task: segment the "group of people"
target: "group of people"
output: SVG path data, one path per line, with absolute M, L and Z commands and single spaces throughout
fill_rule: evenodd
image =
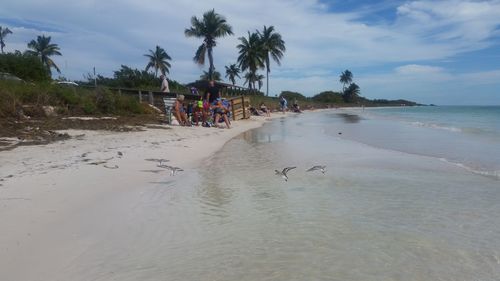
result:
M 184 103 L 185 99 L 184 95 L 178 95 L 173 108 L 173 114 L 181 126 L 191 126 L 193 125 L 198 126 L 201 121 L 202 126 L 207 127 L 215 126 L 219 128 L 219 124 L 223 121 L 228 129 L 230 129 L 230 123 L 228 115 L 230 114 L 229 105 L 227 101 L 222 99 L 220 93 L 219 88 L 216 87 L 214 81 L 210 81 L 207 89 L 200 99 L 191 103 L 188 103 L 185 108 Z M 164 75 L 161 76 L 162 82 L 161 90 L 164 92 L 168 89 L 168 82 Z M 198 94 L 196 88 L 191 88 L 191 94 Z
M 215 126 L 219 127 L 219 123 L 224 122 L 227 128 L 230 129 L 230 123 L 228 115 L 230 114 L 230 106 L 227 101 L 222 99 L 219 88 L 215 86 L 215 82 L 210 80 L 206 90 L 199 100 L 190 103 L 189 102 L 185 108 L 185 99 L 184 95 L 178 95 L 173 108 L 173 114 L 181 126 L 198 126 L 201 121 L 202 126 L 208 127 Z M 264 115 L 269 118 L 271 110 L 262 102 L 259 106 L 259 108 L 250 107 L 250 111 L 255 115 Z M 161 75 L 161 92 L 170 92 L 168 81 L 164 75 Z M 281 96 L 279 101 L 280 109 L 284 115 L 288 109 L 288 103 L 285 97 Z M 296 99 L 291 107 L 291 111 L 300 113 L 301 111 Z M 192 87 L 190 92 L 194 95 L 198 95 L 198 92 L 196 88 Z

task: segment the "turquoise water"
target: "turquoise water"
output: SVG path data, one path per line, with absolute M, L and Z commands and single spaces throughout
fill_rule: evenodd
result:
M 412 122 L 413 125 L 445 130 L 467 134 L 487 137 L 500 138 L 500 106 L 428 106 L 424 107 L 405 107 L 379 108 L 367 109 L 376 115 L 391 118 L 402 121 Z
M 415 154 L 436 157 L 455 164 L 477 173 L 500 179 L 500 107 L 496 106 L 485 107 L 481 106 L 437 106 L 435 107 L 412 107 L 378 108 L 331 113 L 330 118 L 347 120 L 346 115 L 353 120 L 342 125 L 340 129 L 345 131 L 344 137 L 378 147 Z

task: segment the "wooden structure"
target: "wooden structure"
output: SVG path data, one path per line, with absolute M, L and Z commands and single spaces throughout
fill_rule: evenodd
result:
M 230 102 L 231 106 L 232 120 L 237 120 L 246 119 L 250 117 L 250 110 L 249 112 L 250 104 L 250 98 L 246 96 L 241 96 L 237 97 L 229 98 L 228 101 Z

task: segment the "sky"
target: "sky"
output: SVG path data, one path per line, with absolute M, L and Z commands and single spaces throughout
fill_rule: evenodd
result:
M 311 96 L 327 90 L 340 91 L 343 85 L 339 82 L 339 74 L 348 68 L 353 74 L 355 83 L 361 87 L 361 95 L 368 98 L 405 99 L 427 104 L 482 105 L 500 105 L 500 0 L 480 1 L 464 0 L 416 1 L 388 0 L 375 1 L 333 0 L 260 0 L 244 1 L 216 0 L 212 1 L 172 0 L 3 0 L 0 12 L 0 26 L 7 27 L 14 33 L 5 37 L 6 51 L 26 50 L 28 42 L 40 35 L 51 36 L 53 42 L 60 46 L 62 57 L 52 57 L 61 70 L 61 75 L 72 80 L 80 80 L 95 67 L 97 73 L 109 77 L 123 64 L 144 70 L 147 63 L 146 53 L 159 45 L 172 57 L 169 78 L 185 84 L 197 80 L 208 65 L 200 67 L 191 60 L 198 46 L 202 43 L 200 39 L 185 37 L 184 30 L 190 27 L 190 19 L 212 9 L 226 17 L 235 35 L 218 39 L 214 52 L 215 68 L 224 75 L 224 66 L 237 62 L 239 37 L 247 35 L 248 31 L 262 30 L 263 26 L 274 26 L 285 41 L 286 51 L 280 66 L 272 61 L 269 86 L 272 97 L 287 89 Z M 242 85 L 244 81 L 240 79 L 237 84 Z

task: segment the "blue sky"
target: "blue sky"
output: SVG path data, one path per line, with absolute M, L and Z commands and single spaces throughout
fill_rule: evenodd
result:
M 147 62 L 143 55 L 159 44 L 173 58 L 170 77 L 182 83 L 195 81 L 204 69 L 193 63 L 192 58 L 201 40 L 185 37 L 183 32 L 193 15 L 200 16 L 206 11 L 213 8 L 225 17 L 233 27 L 235 36 L 220 39 L 214 52 L 216 69 L 223 72 L 225 65 L 236 62 L 238 38 L 265 25 L 273 25 L 286 41 L 287 51 L 281 65 L 271 64 L 270 95 L 278 94 L 283 90 L 297 91 L 310 96 L 326 90 L 338 90 L 342 87 L 338 80 L 339 74 L 347 68 L 354 73 L 354 80 L 361 88 L 361 95 L 370 98 L 402 98 L 424 103 L 447 104 L 500 104 L 500 0 L 481 1 L 465 0 L 415 1 L 390 0 L 382 1 L 324 0 L 296 0 L 212 1 L 110 0 L 106 1 L 88 0 L 73 1 L 53 0 L 38 1 L 30 0 L 4 0 L 0 14 L 0 26 L 8 27 L 14 32 L 6 38 L 6 51 L 25 50 L 27 42 L 41 34 L 52 36 L 53 42 L 60 45 L 63 56 L 54 58 L 64 76 L 78 81 L 95 66 L 98 73 L 109 77 L 122 64 L 143 69 Z

